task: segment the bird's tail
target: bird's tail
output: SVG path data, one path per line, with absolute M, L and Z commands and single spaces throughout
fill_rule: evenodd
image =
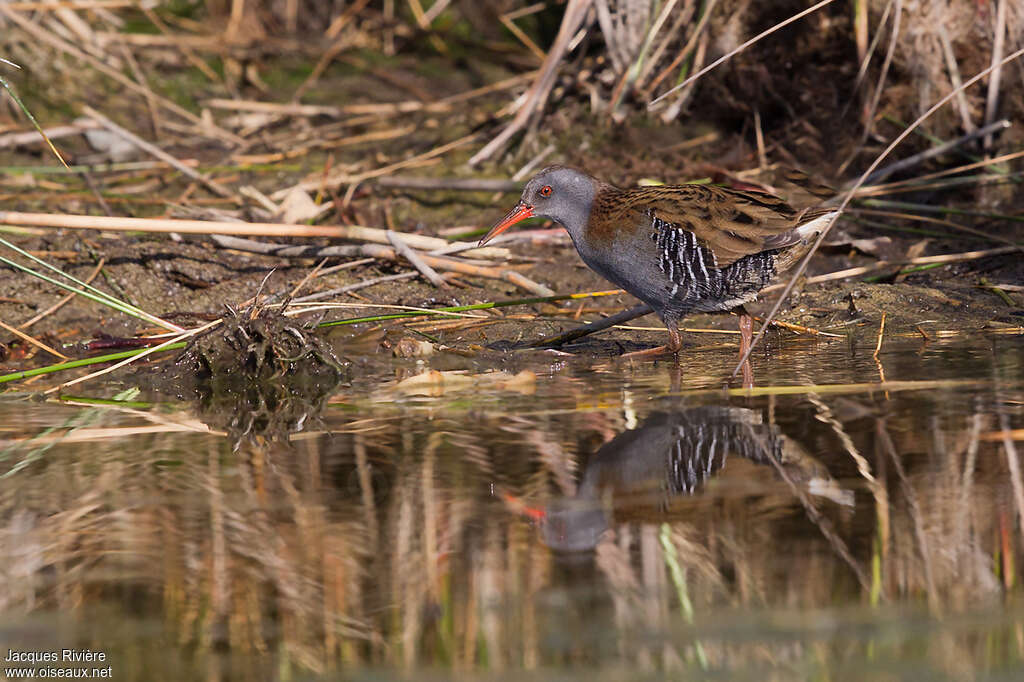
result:
M 799 234 L 802 240 L 810 242 L 817 238 L 824 229 L 837 215 L 838 211 L 834 209 L 813 209 L 805 212 L 802 218 L 802 222 L 795 229 L 796 233 Z

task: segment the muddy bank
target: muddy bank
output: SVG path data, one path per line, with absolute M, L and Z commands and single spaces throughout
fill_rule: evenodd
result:
M 279 299 L 301 282 L 315 265 L 314 261 L 285 259 L 218 249 L 203 241 L 93 236 L 70 232 L 16 239 L 22 247 L 62 264 L 70 272 L 85 279 L 101 257 L 104 263 L 97 286 L 177 324 L 192 326 L 229 313 L 227 306 L 239 307 L 254 295 L 266 278 L 263 292 Z M 968 333 L 1021 326 L 1020 293 L 999 294 L 985 283 L 1022 281 L 1019 260 L 1010 255 L 945 266 L 887 282 L 843 281 L 799 287 L 782 312 L 783 321 L 856 338 L 876 334 L 883 311 L 886 315 L 886 330 L 892 334 Z M 623 294 L 568 303 L 525 306 L 479 313 L 489 320 L 439 320 L 426 331 L 433 344 L 469 350 L 501 341 L 522 343 L 559 333 L 590 319 L 635 305 L 633 297 Z M 357 307 L 362 303 L 428 307 L 459 305 L 530 296 L 511 284 L 467 276 L 448 290 L 439 290 L 417 276 L 409 280 L 377 284 L 340 298 L 353 308 L 299 316 L 297 324 L 371 314 L 374 309 Z M 128 336 L 147 330 L 147 325 L 77 297 L 29 328 L 33 335 L 58 347 L 68 346 L 72 355 L 85 354 L 76 344 L 104 336 Z M 513 245 L 515 252 L 525 258 L 521 272 L 558 292 L 603 291 L 612 287 L 585 267 L 566 238 L 539 245 Z M 65 294 L 52 286 L 26 276 L 10 274 L 0 279 L 0 318 L 17 325 L 58 302 Z M 614 329 L 572 345 L 571 352 L 606 356 L 664 342 L 664 332 Z M 313 293 L 407 271 L 403 265 L 376 262 L 329 274 L 306 284 L 301 293 Z M 872 258 L 833 248 L 814 262 L 810 275 L 872 262 Z M 19 369 L 49 361 L 44 355 L 28 352 L 21 341 L 6 336 L 5 369 Z M 393 354 L 401 337 L 426 338 L 407 329 L 409 321 L 386 322 L 376 348 L 364 348 L 370 352 Z M 735 321 L 721 315 L 697 315 L 687 319 L 684 326 L 735 329 Z M 349 328 L 335 328 L 330 335 L 337 341 L 382 325 L 364 324 Z M 632 326 L 661 328 L 656 316 L 651 315 L 632 322 Z M 707 343 L 705 335 L 687 334 L 687 345 Z M 769 295 L 755 313 L 773 299 Z M 420 320 L 412 328 L 426 329 Z

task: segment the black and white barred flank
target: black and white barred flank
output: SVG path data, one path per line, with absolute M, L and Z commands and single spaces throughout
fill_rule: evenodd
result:
M 713 251 L 699 244 L 696 235 L 674 223 L 667 222 L 654 215 L 653 211 L 649 213 L 652 223 L 651 238 L 655 241 L 659 256 L 659 267 L 671 284 L 668 289 L 669 298 L 679 301 L 711 300 L 726 301 L 743 299 L 767 285 L 776 274 L 774 249 L 748 255 L 723 268 L 719 268 Z
M 742 421 L 726 421 L 713 419 L 706 421 L 694 421 L 684 425 L 680 424 L 673 426 L 674 438 L 669 451 L 665 453 L 666 483 L 666 492 L 673 495 L 692 495 L 720 470 L 725 466 L 729 454 L 757 462 L 766 462 L 773 458 L 777 461 L 781 458 L 782 441 L 772 428 L 759 424 L 755 425 Z

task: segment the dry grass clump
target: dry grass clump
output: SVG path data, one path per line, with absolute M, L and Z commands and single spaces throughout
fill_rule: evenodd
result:
M 801 126 L 819 130 L 810 140 L 825 152 L 836 131 L 876 130 L 880 116 L 905 125 L 945 93 L 1014 50 L 1024 36 L 1024 9 L 1009 0 L 981 3 L 970 0 L 881 1 L 844 4 L 832 2 L 734 56 L 724 67 L 679 90 L 676 85 L 718 58 L 808 7 L 803 2 L 753 3 L 748 0 L 571 0 L 562 8 L 505 0 L 466 2 L 407 0 L 358 0 L 347 2 L 209 0 L 186 9 L 161 2 L 150 8 L 0 9 L 0 52 L 30 66 L 53 98 L 79 97 L 93 101 L 95 93 L 79 92 L 83 60 L 102 73 L 130 73 L 144 88 L 150 66 L 199 68 L 211 82 L 224 84 L 236 99 L 249 86 L 270 94 L 261 66 L 272 56 L 296 56 L 316 61 L 310 79 L 292 95 L 297 101 L 332 63 L 356 51 L 433 54 L 459 59 L 478 54 L 497 66 L 518 70 L 544 62 L 527 97 L 504 111 L 517 113 L 512 129 L 521 130 L 541 116 L 550 100 L 570 95 L 617 121 L 652 110 L 665 122 L 682 117 L 715 120 L 725 126 L 761 126 L 768 132 Z M 970 89 L 925 127 L 940 138 L 1024 113 L 1019 64 L 993 73 L 984 87 Z M 474 160 L 474 164 L 494 155 L 506 140 Z M 788 132 L 795 145 L 808 141 Z M 64 56 L 53 60 L 54 47 Z

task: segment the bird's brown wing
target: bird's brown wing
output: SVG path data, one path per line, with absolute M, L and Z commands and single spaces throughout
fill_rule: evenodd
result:
M 622 219 L 634 225 L 642 224 L 645 215 L 693 233 L 699 244 L 712 252 L 715 266 L 722 269 L 745 256 L 798 243 L 803 238 L 794 230 L 800 225 L 829 211 L 825 209 L 796 210 L 780 198 L 769 194 L 703 185 L 683 185 L 644 188 L 621 192 L 614 203 L 623 212 Z

